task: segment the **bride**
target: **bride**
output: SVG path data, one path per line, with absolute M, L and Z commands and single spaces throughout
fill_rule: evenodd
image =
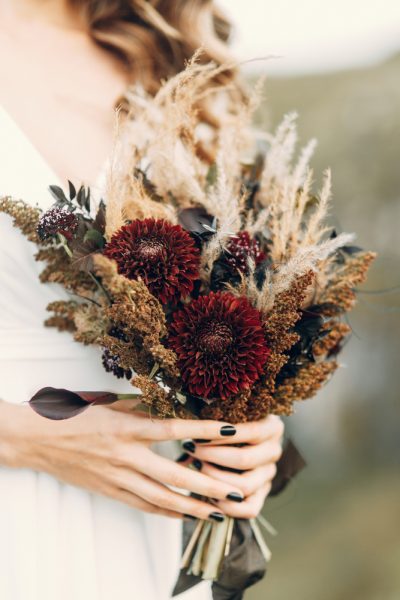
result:
M 102 369 L 96 349 L 80 346 L 67 336 L 44 327 L 46 304 L 63 296 L 58 286 L 40 285 L 33 246 L 11 226 L 11 220 L 2 214 L 0 220 L 0 596 L 1 600 L 167 600 L 177 575 L 180 550 L 180 527 L 183 517 L 222 520 L 225 514 L 247 519 L 258 514 L 268 493 L 281 451 L 282 423 L 274 416 L 257 423 L 236 425 L 207 421 L 154 420 L 98 406 L 69 421 L 51 422 L 36 415 L 25 403 L 38 388 L 50 386 L 81 390 L 111 389 L 129 392 Z M 225 56 L 226 23 L 209 0 L 0 0 L 0 195 L 9 195 L 45 209 L 52 203 L 47 188 L 50 183 L 65 186 L 66 180 L 90 185 L 97 196 L 103 195 L 103 172 L 112 147 L 114 107 L 129 83 L 135 80 L 154 93 L 162 80 L 179 71 L 198 45 L 205 44 L 209 57 L 221 62 Z M 188 600 L 209 599 L 208 585 L 204 584 L 180 596 Z M 177 459 L 167 441 L 184 440 L 185 453 Z M 213 505 L 187 496 L 185 491 L 216 499 Z M 217 465 L 245 469 L 243 475 L 221 469 Z M 198 470 L 186 468 L 193 460 Z

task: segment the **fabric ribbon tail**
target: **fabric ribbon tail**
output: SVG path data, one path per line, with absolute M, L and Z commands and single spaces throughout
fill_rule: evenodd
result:
M 182 568 L 179 574 L 178 579 L 176 583 L 172 593 L 172 598 L 184 592 L 193 587 L 202 581 L 202 577 L 187 574 L 187 568 Z M 196 521 L 183 521 L 182 540 L 182 544 L 184 550 L 187 546 L 196 526 Z
M 267 562 L 255 537 L 253 531 L 250 521 L 235 519 L 232 539 L 229 554 L 223 561 L 222 568 L 217 581 L 213 582 L 212 588 L 213 600 L 242 600 L 245 590 L 261 580 L 265 575 L 267 566 Z
M 277 472 L 272 482 L 272 487 L 268 497 L 277 495 L 285 489 L 289 483 L 299 472 L 305 468 L 306 462 L 301 454 L 291 439 L 289 438 L 285 446 L 281 457 L 277 463 Z
M 213 600 L 241 600 L 246 589 L 264 577 L 267 563 L 256 539 L 249 521 L 235 519 L 229 555 L 224 559 L 218 580 L 213 582 L 212 587 Z M 176 596 L 180 594 L 201 582 L 202 578 L 187 574 L 186 569 L 182 569 L 172 595 Z M 184 522 L 184 539 L 189 540 L 194 528 L 193 524 Z
M 182 569 L 179 574 L 178 579 L 176 583 L 172 593 L 172 597 L 178 596 L 180 594 L 188 590 L 196 585 L 202 581 L 202 578 L 197 576 L 187 574 L 187 569 Z

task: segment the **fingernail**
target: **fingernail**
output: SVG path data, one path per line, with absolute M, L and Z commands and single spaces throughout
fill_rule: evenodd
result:
M 238 503 L 242 502 L 244 499 L 239 493 L 233 492 L 227 495 L 227 499 Z
M 194 439 L 194 442 L 199 443 L 204 443 L 202 444 L 209 443 L 211 442 L 211 440 L 203 439 Z
M 194 460 L 193 460 L 192 464 L 194 467 L 195 468 L 200 471 L 202 467 L 202 462 L 200 460 L 196 459 Z
M 194 443 L 190 441 L 187 441 L 182 444 L 182 447 L 189 452 L 193 453 L 195 450 L 195 445 Z
M 220 430 L 220 434 L 223 436 L 232 436 L 236 434 L 236 429 L 234 426 L 230 425 L 224 425 L 226 426 L 222 426 Z
M 190 456 L 189 454 L 185 452 L 186 453 L 182 453 L 176 460 L 178 463 L 186 461 L 189 457 Z
M 212 512 L 209 516 L 209 518 L 215 521 L 219 522 L 223 522 L 225 518 L 223 514 L 218 512 Z
M 195 519 L 197 518 L 192 515 L 188 514 L 184 514 L 183 516 L 188 519 L 195 520 L 197 520 Z

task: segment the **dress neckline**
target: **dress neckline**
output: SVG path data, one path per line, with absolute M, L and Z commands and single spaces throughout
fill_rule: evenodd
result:
M 18 143 L 19 148 L 25 147 L 35 159 L 37 163 L 41 165 L 41 172 L 47 173 L 48 180 L 43 182 L 45 187 L 43 191 L 46 192 L 50 185 L 57 185 L 64 189 L 68 181 L 62 181 L 61 177 L 56 173 L 47 159 L 28 135 L 4 106 L 0 103 L 0 115 L 2 114 L 5 120 L 8 121 L 16 135 L 19 138 Z M 94 180 L 92 185 L 89 186 L 95 199 L 100 197 L 104 191 L 104 181 L 107 168 L 110 162 L 110 157 L 107 157 Z M 49 201 L 44 203 L 47 205 L 43 207 L 43 202 L 39 203 L 41 208 L 47 208 L 52 204 L 53 200 L 49 192 L 47 191 Z M 81 182 L 72 182 L 78 187 L 81 185 Z M 24 156 L 20 157 L 21 163 L 25 163 Z M 28 161 L 28 157 L 25 153 L 25 160 Z

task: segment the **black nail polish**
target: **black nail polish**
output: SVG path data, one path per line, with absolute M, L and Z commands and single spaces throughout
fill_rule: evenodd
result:
M 176 459 L 176 462 L 180 463 L 186 461 L 189 457 L 190 455 L 186 452 L 182 454 Z
M 183 516 L 188 519 L 195 520 L 197 520 L 195 519 L 197 518 L 192 515 L 188 514 L 184 514 Z
M 204 443 L 202 444 L 209 443 L 211 442 L 211 440 L 203 439 L 194 439 L 194 442 L 199 443 Z
M 243 501 L 244 499 L 239 493 L 233 492 L 227 495 L 227 499 L 239 503 Z
M 195 444 L 191 441 L 187 441 L 182 444 L 182 447 L 189 452 L 193 453 L 195 450 Z
M 202 462 L 200 460 L 196 459 L 192 462 L 193 467 L 200 471 L 202 467 Z
M 223 514 L 218 512 L 214 512 L 209 515 L 209 518 L 215 521 L 219 522 L 223 522 L 225 518 Z
M 236 434 L 236 429 L 234 426 L 230 425 L 226 425 L 222 427 L 221 426 L 220 433 L 223 436 L 232 436 Z

